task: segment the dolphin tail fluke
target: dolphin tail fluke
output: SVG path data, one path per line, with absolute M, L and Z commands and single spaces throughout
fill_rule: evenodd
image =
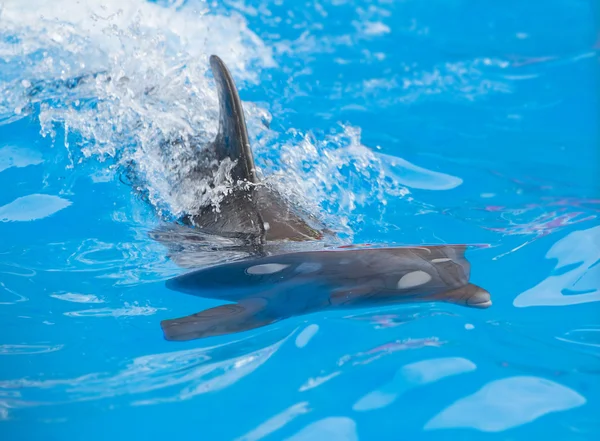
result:
M 263 310 L 265 302 L 258 299 L 250 301 L 224 305 L 212 308 L 181 318 L 165 320 L 160 323 L 166 340 L 173 341 L 185 341 L 246 331 L 268 325 L 277 320 L 271 317 L 264 317 Z
M 252 152 L 249 141 L 243 109 L 235 83 L 228 69 L 222 60 L 217 55 L 211 55 L 210 62 L 217 88 L 220 110 L 219 129 L 218 134 L 213 144 L 219 161 L 229 158 L 233 161 L 237 161 L 232 171 L 232 178 L 236 181 L 247 181 L 253 183 L 258 182 L 255 172 L 255 167 Z

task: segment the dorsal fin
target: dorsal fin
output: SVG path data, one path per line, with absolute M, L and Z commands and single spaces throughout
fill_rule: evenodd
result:
M 216 138 L 213 144 L 216 150 L 218 160 L 221 161 L 227 158 L 237 162 L 232 172 L 233 181 L 244 180 L 254 183 L 258 182 L 255 172 L 254 162 L 247 132 L 243 109 L 235 83 L 228 69 L 222 60 L 217 55 L 211 55 L 210 60 L 211 67 L 216 82 L 220 107 L 219 130 Z
M 184 221 L 210 234 L 256 240 L 260 242 L 279 240 L 309 240 L 322 238 L 322 233 L 310 227 L 300 215 L 301 211 L 296 207 L 292 207 L 284 197 L 266 185 L 255 185 L 248 188 L 237 186 L 222 200 L 217 211 L 211 206 L 201 208 L 198 212 L 187 216 Z M 210 62 L 217 87 L 220 108 L 219 131 L 213 143 L 218 161 L 228 158 L 236 163 L 231 173 L 234 181 L 244 181 L 259 184 L 249 141 L 241 102 L 234 82 L 229 71 L 219 56 L 211 55 Z

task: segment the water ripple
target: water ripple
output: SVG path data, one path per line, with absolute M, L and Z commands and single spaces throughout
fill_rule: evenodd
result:
M 28 378 L 0 381 L 0 390 L 21 393 L 21 398 L 17 399 L 9 397 L 3 399 L 8 408 L 16 409 L 34 406 L 57 404 L 95 400 L 124 395 L 141 396 L 151 393 L 149 397 L 140 397 L 132 401 L 131 405 L 137 406 L 158 404 L 164 402 L 188 400 L 198 395 L 223 389 L 232 385 L 253 372 L 275 354 L 292 334 L 282 336 L 276 332 L 267 332 L 260 335 L 260 344 L 257 338 L 238 340 L 215 346 L 141 356 L 131 360 L 125 368 L 113 375 L 105 373 L 92 373 L 68 379 L 32 380 Z M 41 353 L 59 349 L 63 346 L 28 346 L 6 345 L 0 347 L 11 353 Z M 164 394 L 156 395 L 157 390 L 164 390 Z
M 104 300 L 100 299 L 94 295 L 90 294 L 65 293 L 60 294 L 56 293 L 49 296 L 51 297 L 68 302 L 81 303 L 104 303 Z
M 25 302 L 29 300 L 30 299 L 21 294 L 11 289 L 7 288 L 4 282 L 0 282 L 0 287 L 2 288 L 2 292 L 7 293 L 8 293 L 12 296 L 14 296 L 14 300 L 10 301 L 0 301 L 0 305 L 10 305 L 21 302 Z M 5 298 L 3 294 L 0 298 L 1 299 Z
M 127 305 L 122 308 L 103 308 L 66 312 L 64 314 L 65 316 L 74 317 L 120 317 L 143 316 L 147 316 L 155 314 L 158 311 L 165 308 L 156 308 L 147 306 Z
M 48 353 L 58 351 L 62 349 L 65 345 L 37 345 L 15 344 L 5 344 L 0 346 L 0 355 L 32 355 L 37 354 Z

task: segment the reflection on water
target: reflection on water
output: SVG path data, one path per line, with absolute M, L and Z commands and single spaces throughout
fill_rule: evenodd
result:
M 32 221 L 45 218 L 52 215 L 61 210 L 65 209 L 71 205 L 70 201 L 54 195 L 37 194 L 33 194 L 18 198 L 4 206 L 0 206 L 0 222 L 27 221 Z
M 12 167 L 16 167 L 18 168 L 41 164 L 43 160 L 42 154 L 39 151 L 26 148 L 9 145 L 0 147 L 0 173 Z
M 358 441 L 357 425 L 350 417 L 330 417 L 311 423 L 292 436 L 286 439 L 286 441 L 306 441 L 319 440 L 344 441 Z
M 555 243 L 546 254 L 546 258 L 558 260 L 553 274 L 535 286 L 517 296 L 512 304 L 517 307 L 540 306 L 560 306 L 599 301 L 600 297 L 600 264 L 600 226 L 572 232 Z
M 474 363 L 467 359 L 456 357 L 449 357 L 445 358 L 433 358 L 406 365 L 397 372 L 391 382 L 376 390 L 364 396 L 354 404 L 353 409 L 359 411 L 375 410 L 392 404 L 396 399 L 406 391 L 419 386 L 435 382 L 447 377 L 473 371 L 477 368 Z
M 297 417 L 307 413 L 311 410 L 308 402 L 300 402 L 290 407 L 259 425 L 254 429 L 246 434 L 234 440 L 235 441 L 257 441 L 271 434 L 284 426 Z
M 581 406 L 586 403 L 586 399 L 575 391 L 558 383 L 538 377 L 515 376 L 499 380 L 491 381 L 475 393 L 457 401 L 430 420 L 425 426 L 426 430 L 450 428 L 471 428 L 486 432 L 500 432 L 535 420 L 549 413 L 564 411 Z

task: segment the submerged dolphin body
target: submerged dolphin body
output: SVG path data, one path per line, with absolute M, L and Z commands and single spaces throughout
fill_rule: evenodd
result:
M 268 325 L 282 319 L 328 309 L 367 307 L 401 303 L 442 301 L 478 308 L 486 308 L 492 305 L 488 291 L 469 283 L 470 265 L 464 257 L 465 246 L 427 246 L 371 249 L 346 249 L 342 251 L 318 251 L 291 253 L 210 267 L 179 276 L 167 282 L 169 289 L 203 297 L 235 302 L 213 308 L 185 317 L 162 321 L 161 325 L 167 340 L 183 341 L 244 331 Z
M 231 175 L 236 184 L 220 205 L 220 212 L 208 207 L 184 218 L 184 222 L 205 234 L 223 237 L 225 241 L 241 241 L 242 245 L 224 244 L 211 252 L 202 244 L 196 253 L 190 233 L 184 233 L 185 239 L 174 231 L 158 232 L 155 237 L 170 248 L 173 260 L 188 266 L 192 263 L 215 265 L 170 279 L 166 284 L 170 289 L 198 296 L 231 302 L 185 317 L 161 321 L 166 340 L 181 341 L 233 333 L 261 327 L 285 318 L 333 308 L 353 308 L 409 302 L 443 301 L 484 309 L 491 305 L 489 292 L 469 282 L 470 265 L 464 256 L 466 245 L 331 250 L 325 251 L 318 241 L 327 235 L 326 228 L 311 227 L 298 208 L 292 206 L 278 193 L 260 182 L 256 173 L 241 104 L 233 79 L 221 59 L 213 55 L 210 62 L 217 86 L 220 106 L 220 118 L 218 135 L 212 145 L 218 159 L 234 161 Z M 244 258 L 242 261 L 223 263 L 218 251 L 230 258 Z M 304 242 L 300 249 L 287 246 L 290 242 Z M 204 238 L 197 238 L 199 244 L 207 242 Z

